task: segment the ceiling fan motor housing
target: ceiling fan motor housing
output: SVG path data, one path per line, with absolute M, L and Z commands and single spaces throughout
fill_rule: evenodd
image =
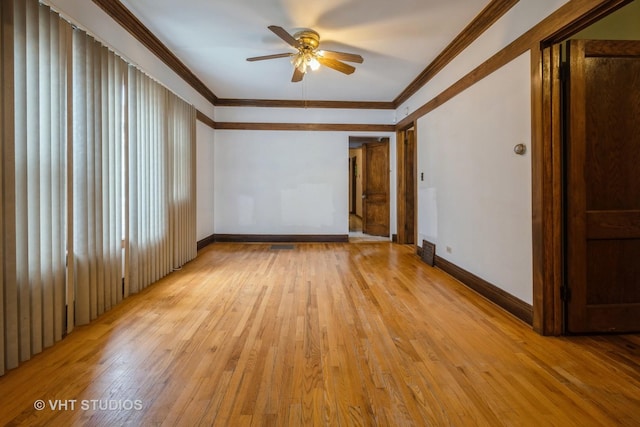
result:
M 298 41 L 300 45 L 300 49 L 307 50 L 314 50 L 319 47 L 320 38 L 319 34 L 314 31 L 309 29 L 305 29 L 294 34 L 294 38 Z

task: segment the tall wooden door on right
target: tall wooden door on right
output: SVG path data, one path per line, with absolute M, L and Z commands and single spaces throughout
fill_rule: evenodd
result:
M 568 46 L 569 70 L 567 99 L 566 192 L 567 231 L 566 242 L 568 296 L 566 306 L 567 333 L 640 331 L 640 41 L 598 41 L 572 40 Z

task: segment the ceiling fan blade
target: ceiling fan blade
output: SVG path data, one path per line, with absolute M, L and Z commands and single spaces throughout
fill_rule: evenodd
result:
M 318 50 L 318 55 L 327 58 L 339 60 L 346 61 L 350 62 L 363 63 L 363 59 L 362 56 L 355 54 L 326 50 Z
M 349 65 L 335 59 L 328 58 L 320 56 L 318 56 L 317 59 L 321 64 L 345 74 L 352 74 L 355 70 L 354 66 Z
M 296 67 L 295 66 L 293 75 L 291 81 L 292 82 L 298 82 L 302 80 L 304 76 L 304 73 L 303 73 Z
M 248 61 L 256 61 L 272 59 L 290 57 L 294 55 L 294 53 L 281 53 L 279 54 L 266 55 L 264 56 L 252 57 L 245 59 Z
M 273 25 L 272 25 L 268 27 L 268 28 L 279 37 L 294 48 L 298 48 L 299 43 L 298 42 L 295 38 L 284 29 L 281 27 Z

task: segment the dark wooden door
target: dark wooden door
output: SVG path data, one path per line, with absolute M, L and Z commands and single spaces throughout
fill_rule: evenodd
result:
M 363 143 L 363 168 L 362 172 L 363 184 L 363 232 L 367 234 L 381 236 L 389 236 L 390 211 L 389 204 L 389 151 L 388 142 Z
M 640 331 L 640 41 L 595 41 L 573 40 L 568 47 L 569 71 L 567 105 L 567 282 L 569 293 L 567 300 L 567 331 L 575 333 Z

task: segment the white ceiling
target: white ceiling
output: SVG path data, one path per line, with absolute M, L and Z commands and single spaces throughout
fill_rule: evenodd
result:
M 121 0 L 182 62 L 220 98 L 254 99 L 360 101 L 393 101 L 448 44 L 458 35 L 490 1 L 483 0 L 186 0 Z M 353 64 L 357 68 L 354 74 L 346 75 L 324 67 L 317 71 L 308 73 L 301 83 L 290 83 L 293 67 L 287 58 L 247 63 L 246 57 L 292 52 L 291 48 L 268 29 L 269 24 L 281 26 L 292 34 L 298 29 L 311 28 L 320 33 L 322 48 L 360 54 L 364 59 L 364 64 Z

